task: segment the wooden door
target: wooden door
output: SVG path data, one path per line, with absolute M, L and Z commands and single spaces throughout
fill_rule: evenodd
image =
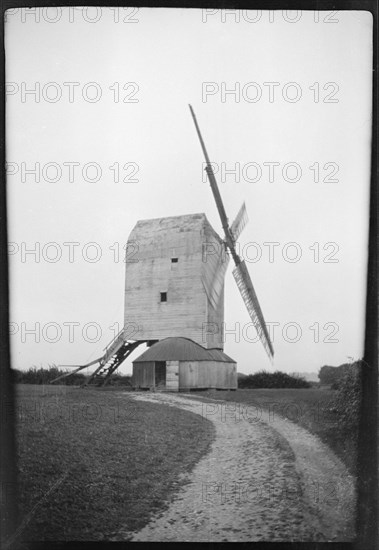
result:
M 156 362 L 155 363 L 155 386 L 157 387 L 166 385 L 166 362 L 164 361 L 158 361 Z

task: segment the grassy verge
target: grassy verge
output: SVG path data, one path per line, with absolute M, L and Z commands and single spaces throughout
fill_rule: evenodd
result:
M 199 459 L 207 453 L 215 435 L 213 425 L 193 413 L 156 404 L 133 401 L 128 394 L 117 392 L 104 392 L 94 389 L 80 389 L 67 386 L 45 386 L 17 385 L 18 456 L 21 520 L 31 513 L 30 520 L 22 535 L 22 540 L 98 540 L 107 539 L 123 527 L 130 531 L 142 528 L 154 512 L 163 507 L 165 502 L 181 485 L 180 474 L 191 470 Z
M 205 401 L 214 399 L 224 401 L 240 403 L 240 408 L 235 411 L 224 409 L 225 419 L 231 421 L 240 415 L 240 419 L 261 417 L 271 423 L 275 428 L 275 418 L 279 415 L 300 425 L 316 435 L 334 451 L 341 459 L 352 474 L 356 474 L 357 446 L 357 434 L 352 433 L 351 429 L 341 429 L 339 422 L 339 413 L 335 408 L 333 402 L 336 394 L 335 390 L 314 388 L 303 389 L 239 389 L 235 391 L 224 391 L 212 390 L 182 394 L 192 398 L 195 394 Z M 211 417 L 212 414 L 222 414 L 222 407 L 213 411 L 210 407 L 206 416 Z

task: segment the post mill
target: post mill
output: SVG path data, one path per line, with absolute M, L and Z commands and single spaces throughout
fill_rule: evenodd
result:
M 230 227 L 208 154 L 193 109 L 189 106 L 206 162 L 206 171 L 223 227 L 224 238 L 219 237 L 203 213 L 138 221 L 128 238 L 127 251 L 132 251 L 126 259 L 124 327 L 105 349 L 99 358 L 85 365 L 75 365 L 73 371 L 60 375 L 53 382 L 92 366 L 96 367 L 84 384 L 106 385 L 115 371 L 141 343 L 145 343 L 149 348 L 133 362 L 132 386 L 138 389 L 161 389 L 174 391 L 206 388 L 237 389 L 236 362 L 223 352 L 224 300 L 224 281 L 230 255 L 234 262 L 233 275 L 252 322 L 269 357 L 273 357 L 274 351 L 259 303 L 246 265 L 236 252 L 236 242 L 247 222 L 246 209 L 244 203 Z

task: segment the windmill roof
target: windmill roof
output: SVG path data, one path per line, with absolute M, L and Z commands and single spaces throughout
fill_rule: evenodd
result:
M 230 362 L 234 363 L 236 362 L 222 351 L 216 348 L 210 349 L 205 348 L 190 339 L 181 337 L 170 337 L 162 340 L 153 345 L 132 362 L 135 363 L 153 361 L 209 361 Z
M 221 239 L 217 233 L 212 227 L 204 213 L 193 213 L 195 214 L 190 214 L 160 218 L 139 220 L 134 227 L 129 237 L 132 240 L 138 240 L 143 239 L 145 235 L 149 235 L 154 234 L 156 236 L 161 232 L 177 230 L 178 232 L 197 231 L 207 228 L 212 232 L 217 239 L 221 241 Z
M 137 224 L 142 225 L 146 224 L 148 225 L 152 224 L 157 224 L 162 226 L 169 225 L 169 226 L 177 224 L 188 224 L 194 226 L 201 226 L 205 220 L 208 221 L 205 213 L 195 213 L 191 214 L 188 214 L 172 216 L 153 218 L 137 220 Z

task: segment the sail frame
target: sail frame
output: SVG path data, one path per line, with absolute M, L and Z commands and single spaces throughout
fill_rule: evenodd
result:
M 256 294 L 248 271 L 245 262 L 241 261 L 233 270 L 233 275 L 250 317 L 256 329 L 262 343 L 270 359 L 272 360 L 274 355 L 274 351 L 259 302 Z

